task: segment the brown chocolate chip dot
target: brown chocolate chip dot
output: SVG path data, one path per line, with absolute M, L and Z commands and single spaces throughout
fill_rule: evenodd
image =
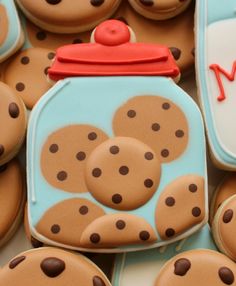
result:
M 62 0 L 46 0 L 47 3 L 53 5 L 59 4 Z
M 36 33 L 36 38 L 40 41 L 42 41 L 46 39 L 47 35 L 45 31 L 40 31 Z
M 38 240 L 31 236 L 31 243 L 34 248 L 39 248 L 43 246 L 44 244 Z
M 119 173 L 122 175 L 127 175 L 129 172 L 129 168 L 126 166 L 121 166 L 119 169 Z
M 29 64 L 30 60 L 29 57 L 26 56 L 21 58 L 21 62 L 24 66 L 25 65 Z
M 86 215 L 87 214 L 89 210 L 87 206 L 81 206 L 79 210 L 79 213 L 82 215 Z
M 233 284 L 234 280 L 234 275 L 232 271 L 227 267 L 221 267 L 218 272 L 219 276 L 221 280 L 224 284 L 229 285 Z
M 12 260 L 9 264 L 9 268 L 12 269 L 13 269 L 26 259 L 26 257 L 25 256 L 22 256 L 18 257 Z
M 118 220 L 116 223 L 116 228 L 120 230 L 123 230 L 125 228 L 126 224 L 124 220 Z
M 165 233 L 167 235 L 165 236 L 169 238 L 175 235 L 175 230 L 171 228 L 168 228 Z
M 51 60 L 55 57 L 55 53 L 54 52 L 50 52 L 48 55 L 48 59 Z
M 8 164 L 3 164 L 5 165 L 1 165 L 0 168 L 0 173 L 1 173 L 5 172 L 8 166 Z
M 175 47 L 171 47 L 169 48 L 175 60 L 176 60 L 180 59 L 181 55 L 181 50 Z
M 155 3 L 151 0 L 139 0 L 142 5 L 147 6 L 153 6 L 154 4 Z
M 101 176 L 102 172 L 101 169 L 97 168 L 96 168 L 94 169 L 93 169 L 92 173 L 93 177 L 97 178 Z
M 169 150 L 168 149 L 164 149 L 161 151 L 161 155 L 163 158 L 167 158 L 169 155 Z
M 10 103 L 9 106 L 8 111 L 10 116 L 15 119 L 16 118 L 19 116 L 20 112 L 18 105 L 15 103 Z
M 5 150 L 3 145 L 1 143 L 0 146 L 0 156 L 2 156 L 3 155 Z
M 104 0 L 90 0 L 91 5 L 97 7 L 101 6 L 104 2 Z
M 180 258 L 182 259 L 179 259 L 175 262 L 174 267 L 174 274 L 180 276 L 185 276 L 191 267 L 191 263 L 188 259 L 184 258 Z
M 145 187 L 150 188 L 153 186 L 153 181 L 150 179 L 146 179 L 144 182 Z
M 172 197 L 167 197 L 165 201 L 166 205 L 170 207 L 174 206 L 175 202 L 175 199 Z
M 150 233 L 147 231 L 141 231 L 139 235 L 141 241 L 142 240 L 143 241 L 147 241 L 150 237 Z
M 184 131 L 179 129 L 179 131 L 178 129 L 175 133 L 175 135 L 177 138 L 181 138 L 184 137 Z
M 24 83 L 20 82 L 16 84 L 16 90 L 20 92 L 22 92 L 25 88 L 25 87 Z
M 144 156 L 146 160 L 152 160 L 154 157 L 153 153 L 151 152 L 146 152 Z
M 60 232 L 60 226 L 58 224 L 54 224 L 53 226 L 52 224 L 51 231 L 53 234 L 56 234 Z
M 164 110 L 169 110 L 170 108 L 170 104 L 168 103 L 164 103 L 163 102 L 162 107 Z
M 198 207 L 194 207 L 192 210 L 192 215 L 195 217 L 199 217 L 201 214 L 201 209 Z
M 156 132 L 160 130 L 160 125 L 157 123 L 153 123 L 151 129 L 152 127 L 152 130 Z
M 65 262 L 62 260 L 58 258 L 54 257 L 48 257 L 41 262 L 40 266 L 42 270 L 45 275 L 51 278 L 54 278 L 60 275 L 65 269 Z
M 88 139 L 91 141 L 93 141 L 97 139 L 97 134 L 94 132 L 92 132 L 88 134 Z
M 60 181 L 65 181 L 67 178 L 67 173 L 64 171 L 60 171 L 57 175 L 57 179 Z
M 50 67 L 46 67 L 44 70 L 44 74 L 47 75 L 48 73 L 48 71 Z
M 190 184 L 189 187 L 189 191 L 193 193 L 197 191 L 198 188 L 196 184 Z
M 86 155 L 85 152 L 81 151 L 79 152 L 78 152 L 76 156 L 77 160 L 82 161 L 86 159 Z
M 100 239 L 100 235 L 96 233 L 93 233 L 90 237 L 90 241 L 95 244 L 99 243 L 101 238 Z
M 134 110 L 130 110 L 127 112 L 127 116 L 130 118 L 134 118 L 136 116 L 136 112 Z
M 229 209 L 225 211 L 223 217 L 223 222 L 227 224 L 228 223 L 232 220 L 233 216 L 233 210 L 231 209 Z
M 59 149 L 58 145 L 56 144 L 51 144 L 49 148 L 49 151 L 52 153 L 57 153 Z
M 119 147 L 114 145 L 115 146 L 111 146 L 110 148 L 110 152 L 111 154 L 115 155 L 119 153 Z
M 120 194 L 116 194 L 112 196 L 112 202 L 115 204 L 120 204 L 122 201 L 122 196 Z
M 105 282 L 102 280 L 103 279 L 98 276 L 94 276 L 93 279 L 93 286 L 106 286 Z

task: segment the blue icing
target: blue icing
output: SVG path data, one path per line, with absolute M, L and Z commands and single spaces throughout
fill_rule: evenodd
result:
M 197 12 L 198 18 L 196 22 L 197 26 L 196 28 L 198 32 L 196 34 L 197 38 L 197 42 L 196 55 L 198 63 L 198 70 L 199 80 L 201 83 L 201 88 L 200 92 L 203 103 L 203 108 L 207 127 L 207 131 L 210 144 L 214 154 L 217 159 L 225 165 L 235 168 L 236 162 L 236 158 L 224 150 L 217 137 L 214 127 L 210 104 L 208 97 L 209 92 L 207 86 L 207 82 L 203 71 L 207 68 L 206 59 L 206 39 L 207 25 L 212 22 L 217 21 L 223 20 L 227 18 L 233 18 L 229 16 L 231 12 L 231 16 L 236 7 L 236 0 L 231 0 L 227 1 L 227 6 L 224 2 L 217 0 L 198 0 L 197 5 Z
M 189 144 L 183 154 L 176 160 L 170 163 L 162 164 L 162 173 L 160 185 L 156 193 L 148 203 L 140 208 L 129 212 L 145 218 L 152 226 L 155 230 L 154 214 L 157 201 L 161 193 L 165 186 L 180 176 L 188 174 L 195 174 L 206 178 L 205 147 L 205 142 L 203 126 L 201 115 L 196 105 L 191 98 L 170 79 L 163 77 L 84 77 L 82 78 L 74 78 L 65 80 L 58 83 L 38 102 L 31 115 L 28 131 L 28 148 L 27 152 L 28 168 L 28 187 L 31 218 L 31 224 L 35 226 L 46 210 L 60 201 L 74 197 L 86 198 L 93 202 L 97 202 L 89 193 L 77 194 L 72 194 L 58 190 L 47 183 L 42 174 L 40 168 L 40 155 L 42 147 L 47 138 L 52 132 L 69 124 L 90 124 L 102 129 L 110 136 L 113 136 L 112 125 L 112 119 L 115 111 L 129 99 L 135 96 L 142 95 L 158 95 L 171 100 L 182 108 L 188 120 L 189 128 Z M 102 206 L 107 213 L 115 213 L 118 211 Z M 36 199 L 36 203 L 32 203 L 32 190 L 35 190 Z
M 7 38 L 6 40 L 0 48 L 0 55 L 2 55 L 13 48 L 17 43 L 20 37 L 21 31 L 21 29 L 19 19 L 15 5 L 13 0 L 0 0 L 0 4 L 4 5 L 6 9 L 9 23 Z

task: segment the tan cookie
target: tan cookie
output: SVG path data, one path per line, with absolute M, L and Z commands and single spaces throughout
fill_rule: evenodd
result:
M 81 43 L 90 41 L 90 37 L 91 31 L 77 34 L 57 34 L 46 31 L 36 26 L 32 23 L 30 21 L 26 20 L 26 30 L 29 42 L 34 47 L 46 48 L 47 49 L 55 50 L 60 47 L 64 45 L 71 44 Z
M 138 96 L 131 99 L 117 110 L 113 119 L 113 129 L 116 136 L 127 136 L 136 138 L 148 145 L 154 150 L 161 162 L 166 163 L 177 159 L 186 149 L 188 142 L 188 124 L 184 112 L 175 104 L 171 101 L 165 98 L 154 96 Z
M 129 0 L 129 2 L 136 11 L 145 17 L 156 20 L 165 20 L 176 16 L 184 11 L 188 7 L 191 2 L 191 0 Z
M 19 97 L 15 95 L 13 90 L 8 86 L 4 83 L 0 82 L 0 134 L 0 165 L 1 165 L 9 161 L 17 154 L 21 147 L 24 141 L 26 129 L 26 110 L 24 105 L 22 101 Z
M 1 29 L 0 38 L 0 46 L 2 46 L 6 40 L 9 30 L 9 23 L 6 9 L 4 5 L 0 4 L 0 20 L 1 18 L 0 25 L 0 31 Z
M 236 195 L 233 195 L 226 200 L 222 204 L 218 209 L 214 217 L 214 219 L 212 223 L 212 232 L 216 243 L 219 249 L 235 261 L 236 261 L 236 246 L 235 242 L 236 228 Z
M 218 286 L 230 285 L 235 286 L 236 284 L 235 277 L 236 279 L 236 268 L 235 263 L 225 256 L 215 251 L 209 250 L 193 250 L 191 251 L 184 252 L 176 256 L 167 262 L 161 270 L 154 285 L 155 286 L 181 286 L 185 285 L 198 286 L 207 286 L 211 285 Z
M 76 198 L 63 201 L 55 205 L 45 212 L 45 213 L 36 226 L 36 230 L 42 235 L 51 240 L 66 245 L 76 246 L 80 246 L 80 238 L 83 232 L 89 224 L 99 217 L 105 215 L 105 213 L 102 208 L 86 199 L 79 199 Z
M 148 19 L 142 16 L 134 11 L 127 1 L 123 1 L 117 13 L 112 17 L 123 21 L 132 28 L 136 36 L 137 42 L 144 43 L 162 44 L 169 47 L 181 71 L 182 76 L 190 71 L 191 71 L 194 65 L 194 34 L 193 30 L 194 24 L 194 15 L 195 7 L 194 3 L 183 13 L 177 17 L 169 20 L 161 21 L 156 21 Z
M 19 161 L 14 160 L 0 167 L 0 206 L 1 210 L 0 223 L 0 247 L 9 240 L 16 230 L 19 225 L 21 221 L 25 199 L 25 184 L 23 175 Z
M 86 183 L 91 194 L 101 203 L 115 209 L 124 210 L 131 210 L 140 207 L 149 201 L 158 188 L 161 174 L 161 167 L 156 155 L 150 147 L 143 143 L 133 138 L 125 137 L 116 137 L 106 141 L 97 147 L 91 154 L 88 159 L 86 166 Z
M 91 248 L 94 247 L 98 248 L 99 247 L 116 247 L 124 245 L 137 244 L 141 244 L 155 242 L 157 239 L 155 232 L 145 219 L 134 215 L 128 214 L 112 214 L 101 217 L 91 223 L 84 231 L 81 237 L 81 241 L 80 242 L 82 246 Z
M 104 20 L 109 18 L 116 10 L 120 4 L 121 0 L 89 0 L 84 1 L 64 0 L 37 0 L 36 2 L 32 2 L 32 0 L 18 0 L 16 1 L 23 12 L 30 20 L 38 26 L 44 29 L 52 32 L 61 33 L 75 33 L 89 30 L 95 27 L 99 23 Z
M 93 126 L 87 125 L 70 125 L 56 131 L 49 136 L 44 144 L 41 156 L 41 169 L 44 176 L 48 183 L 57 188 L 67 192 L 78 193 L 88 192 L 87 185 L 86 187 L 84 172 L 85 164 L 92 150 L 108 138 L 106 134 L 101 130 Z
M 161 194 L 157 204 L 155 216 L 157 230 L 162 239 L 164 240 L 172 238 L 186 231 L 192 227 L 200 223 L 204 220 L 205 216 L 205 203 L 204 180 L 202 177 L 195 175 L 186 175 L 188 176 L 183 176 L 177 179 L 171 183 L 165 188 Z
M 3 78 L 4 82 L 13 88 L 16 94 L 22 98 L 26 106 L 30 109 L 34 108 L 33 107 L 40 98 L 51 86 L 47 80 L 47 71 L 51 64 L 55 54 L 50 50 L 38 48 L 33 48 L 22 51 L 18 54 L 11 60 L 7 66 L 4 71 Z
M 0 270 L 0 285 L 15 286 L 15 285 L 24 286 L 32 285 L 37 286 L 75 286 L 79 285 L 86 286 L 111 286 L 111 285 L 106 277 L 98 267 L 81 255 L 54 248 L 45 247 L 40 249 L 30 250 L 20 254 L 13 259 Z
M 210 213 L 210 221 L 212 222 L 217 211 L 217 210 L 225 200 L 234 195 L 236 195 L 236 175 L 235 173 L 231 173 L 224 178 L 223 182 L 219 185 L 215 191 L 211 202 Z

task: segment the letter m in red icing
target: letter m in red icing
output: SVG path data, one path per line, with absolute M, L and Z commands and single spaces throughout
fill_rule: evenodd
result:
M 217 64 L 213 64 L 208 67 L 212 70 L 213 70 L 216 77 L 217 82 L 219 87 L 220 93 L 218 97 L 217 98 L 218 101 L 222 101 L 226 99 L 225 90 L 222 82 L 221 75 L 224 75 L 229 81 L 233 81 L 235 80 L 236 70 L 236 61 L 234 61 L 233 66 L 231 72 L 232 73 L 229 73 Z

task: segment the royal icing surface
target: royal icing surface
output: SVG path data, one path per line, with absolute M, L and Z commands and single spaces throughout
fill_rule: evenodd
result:
M 113 31 L 98 43 L 69 46 L 59 49 L 55 62 L 49 72 L 49 76 L 55 80 L 63 78 L 40 100 L 32 113 L 29 125 L 27 158 L 28 166 L 29 222 L 32 234 L 41 241 L 51 244 L 86 250 L 112 252 L 126 251 L 160 246 L 185 237 L 200 228 L 207 221 L 207 186 L 204 132 L 200 112 L 190 97 L 174 83 L 173 79 L 161 75 L 167 73 L 175 79 L 178 72 L 168 48 L 147 45 L 140 56 L 140 45 L 125 42 L 129 39 L 121 37 L 114 42 L 125 39 L 123 44 L 111 45 L 110 40 L 126 26 L 120 21 L 108 21 L 103 24 Z M 169 211 L 179 213 L 179 220 L 188 221 L 182 229 L 170 227 L 176 231 L 167 237 L 162 237 L 157 228 Z M 71 242 L 69 228 L 72 220 L 76 223 L 73 213 L 73 207 L 81 229 L 76 241 Z M 103 74 L 107 76 L 78 76 L 87 73 L 95 75 L 100 65 L 104 66 L 97 75 Z M 172 222 L 168 221 L 161 225 L 166 232 Z M 95 50 L 99 52 L 96 60 L 88 56 Z M 180 190 L 176 192 L 172 185 L 176 180 Z M 167 198 L 161 203 L 160 196 L 165 197 L 166 186 L 168 190 Z M 188 193 L 188 199 L 182 200 L 182 192 Z M 61 216 L 61 212 L 65 213 L 65 219 L 56 221 Z M 169 203 L 169 197 L 176 201 L 176 205 Z M 185 208 L 191 200 L 187 216 Z M 139 76 L 132 76 L 132 71 L 138 72 Z M 114 236 L 108 235 L 114 227 Z M 102 216 L 96 218 L 96 212 Z M 96 31 L 103 31 L 102 26 Z M 118 58 L 120 63 L 116 70 Z M 72 205 L 66 209 L 66 204 Z M 105 51 L 108 57 L 104 58 Z M 163 208 L 159 205 L 168 206 Z
M 235 16 L 235 0 L 228 1 L 226 6 L 222 1 L 213 1 L 215 0 L 205 1 L 197 1 L 196 33 L 197 35 L 197 70 L 200 99 L 205 117 L 209 140 L 211 149 L 216 160 L 223 168 L 228 168 L 235 169 L 236 159 L 236 144 L 233 133 L 230 127 L 236 119 L 234 108 L 236 102 L 235 95 L 235 71 L 236 67 L 235 58 L 235 52 L 236 44 L 232 36 L 235 32 L 236 27 Z

